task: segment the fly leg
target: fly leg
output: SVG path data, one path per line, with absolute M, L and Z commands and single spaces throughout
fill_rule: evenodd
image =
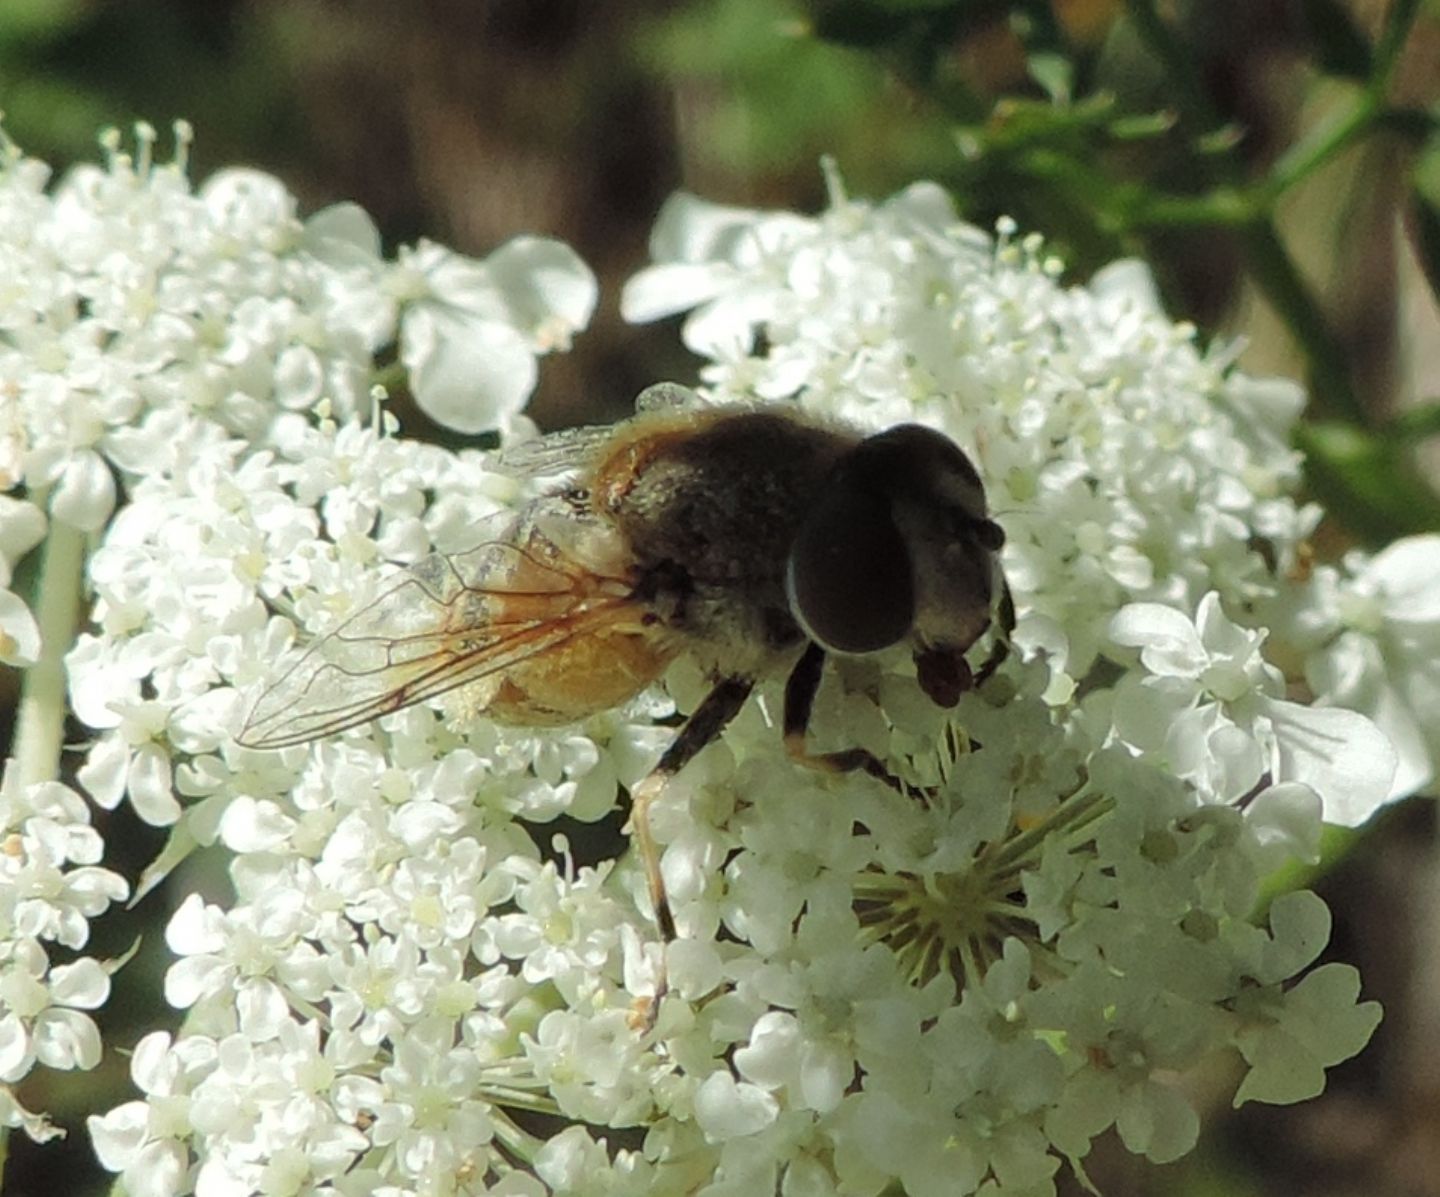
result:
M 991 676 L 1008 657 L 1011 650 L 1011 637 L 1016 625 L 1016 615 L 1013 596 L 1002 574 L 1000 581 L 1001 589 L 996 618 L 1000 630 L 987 656 L 973 675 L 973 686 L 977 688 Z
M 686 720 L 654 769 L 632 790 L 630 828 L 644 868 L 647 886 L 662 938 L 662 947 L 677 938 L 676 926 L 666 893 L 660 866 L 660 855 L 649 820 L 650 806 L 663 792 L 669 781 L 704 748 L 715 740 L 742 707 L 754 686 L 754 679 L 743 677 L 722 678 Z M 667 985 L 662 958 L 660 975 L 646 1022 L 652 1024 Z
M 806 734 L 823 671 L 825 649 L 812 642 L 807 647 L 792 670 L 785 687 L 783 717 L 783 732 L 785 748 L 793 760 L 807 767 L 830 773 L 864 772 L 902 793 L 908 792 L 903 783 L 891 773 L 881 761 L 866 749 L 858 747 L 823 753 L 811 753 L 806 746 Z

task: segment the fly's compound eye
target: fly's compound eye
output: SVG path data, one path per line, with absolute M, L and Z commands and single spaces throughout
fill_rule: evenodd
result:
M 935 504 L 953 510 L 967 522 L 987 522 L 985 494 L 981 478 L 968 456 L 945 435 L 922 425 L 899 425 L 867 438 L 851 453 L 847 466 L 855 478 L 863 478 L 868 486 L 896 498 Z
M 802 522 L 789 553 L 786 572 L 786 588 L 791 611 L 809 637 L 827 651 L 855 654 L 871 652 L 896 644 L 908 635 L 915 617 L 915 592 L 910 559 L 903 539 L 892 518 L 889 498 L 847 480 L 843 471 L 828 484 Z

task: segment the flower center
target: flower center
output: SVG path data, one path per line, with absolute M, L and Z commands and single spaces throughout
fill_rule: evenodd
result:
M 965 872 L 953 874 L 865 874 L 857 884 L 856 911 L 868 936 L 891 947 L 913 984 L 924 986 L 942 972 L 949 972 L 959 988 L 982 977 L 989 964 L 1000 956 L 1005 940 L 1013 934 L 1035 939 L 1034 926 L 1025 913 L 1018 872 L 1012 869 L 991 870 L 986 852 Z

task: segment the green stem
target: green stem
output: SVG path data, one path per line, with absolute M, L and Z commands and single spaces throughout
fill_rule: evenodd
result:
M 493 1118 L 493 1128 L 497 1139 L 513 1154 L 527 1164 L 532 1164 L 543 1142 L 535 1136 L 523 1130 L 507 1117 L 497 1113 Z
M 1365 85 L 1346 112 L 1316 132 L 1314 136 L 1298 143 L 1276 161 L 1263 185 L 1264 192 L 1273 200 L 1284 191 L 1309 175 L 1365 134 L 1386 115 L 1386 93 L 1417 14 L 1419 0 L 1394 0 L 1374 55 L 1374 68 Z
M 1351 384 L 1345 359 L 1319 305 L 1269 220 L 1255 222 L 1245 233 L 1248 266 L 1257 283 L 1285 322 L 1309 363 L 1310 383 L 1317 415 L 1342 419 L 1360 425 L 1368 423 L 1367 415 Z
M 1292 146 L 1275 161 L 1267 177 L 1258 184 L 1256 189 L 1267 206 L 1272 204 L 1287 190 L 1313 173 L 1366 133 L 1374 122 L 1380 110 L 1381 98 L 1367 88 L 1354 97 L 1347 110 Z
M 1145 44 L 1164 66 L 1169 83 L 1181 101 L 1181 105 L 1202 128 L 1210 131 L 1223 123 L 1195 71 L 1196 55 L 1173 36 L 1171 29 L 1159 15 L 1152 0 L 1127 0 L 1126 10 L 1135 29 Z
M 1372 91 L 1383 92 L 1387 89 L 1419 10 L 1420 0 L 1394 0 L 1387 17 L 1386 25 L 1377 44 L 1375 58 L 1376 67 L 1369 84 Z
M 66 710 L 66 682 L 64 659 L 74 641 L 81 597 L 86 543 L 85 533 L 53 520 L 45 542 L 35 608 L 41 639 L 41 658 L 24 673 L 13 749 L 13 765 L 23 786 L 57 779 L 59 774 Z
M 1048 838 L 1053 835 L 1069 834 L 1107 813 L 1113 806 L 1113 799 L 1103 794 L 1092 792 L 1087 794 L 1077 790 L 1075 794 L 1065 799 L 1039 822 L 1025 831 L 1002 843 L 1001 848 L 988 863 L 991 873 L 997 873 L 1024 860 Z
M 1143 196 L 1138 199 L 1131 218 L 1132 223 L 1139 228 L 1180 228 L 1211 227 L 1244 228 L 1256 221 L 1257 211 L 1254 199 L 1248 190 L 1222 186 L 1199 195 L 1190 196 L 1161 193 Z

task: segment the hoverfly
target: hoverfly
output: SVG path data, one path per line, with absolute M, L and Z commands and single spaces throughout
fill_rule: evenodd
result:
M 247 748 L 274 749 L 323 738 L 462 686 L 476 688 L 474 705 L 501 723 L 534 726 L 565 724 L 625 702 L 659 678 L 674 659 L 687 654 L 706 671 L 713 688 L 680 727 L 653 771 L 633 790 L 631 822 L 662 937 L 676 938 L 647 812 L 667 781 L 725 729 L 759 680 L 788 670 L 782 721 L 785 746 L 802 764 L 833 771 L 863 770 L 897 785 L 880 760 L 861 748 L 812 755 L 805 734 L 827 655 L 863 655 L 905 644 L 913 655 L 919 685 L 935 703 L 948 707 L 996 670 L 1006 652 L 1014 611 L 998 558 L 1005 534 L 987 513 L 984 487 L 968 456 L 946 436 L 920 425 L 903 425 L 872 435 L 783 406 L 704 405 L 685 388 L 663 383 L 642 395 L 637 415 L 613 426 L 576 429 L 532 441 L 501 457 L 501 469 L 569 476 L 520 508 L 503 535 L 459 556 L 431 555 L 367 607 L 320 640 L 259 700 L 237 740 Z M 994 645 L 976 670 L 965 655 L 999 618 Z

